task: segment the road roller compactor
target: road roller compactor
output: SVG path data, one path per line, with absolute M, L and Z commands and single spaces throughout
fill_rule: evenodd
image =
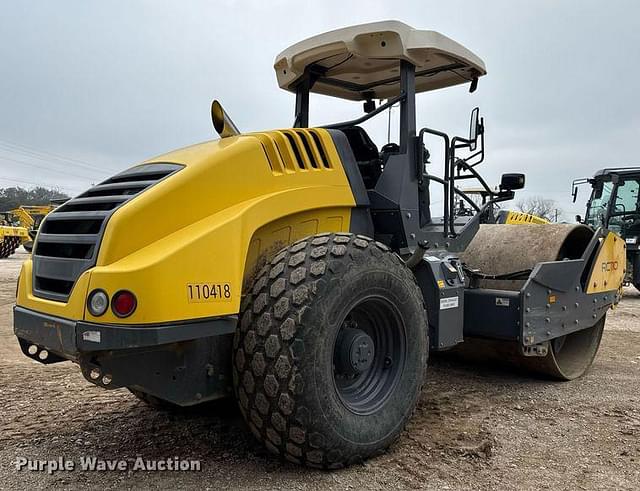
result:
M 582 178 L 574 180 L 572 184 L 573 203 L 577 198 L 579 185 L 590 184 L 591 192 L 587 202 L 584 219 L 578 216 L 578 220 L 593 228 L 605 227 L 615 232 L 625 240 L 626 246 L 626 268 L 625 283 L 634 285 L 640 292 L 640 167 L 620 167 L 599 169 L 591 178 Z
M 17 219 L 13 216 L 12 212 L 0 212 L 0 259 L 8 258 L 9 256 L 13 255 L 18 247 L 29 240 L 28 229 L 21 226 Z
M 211 105 L 212 121 L 221 138 L 153 158 L 109 178 L 49 213 L 41 224 L 32 256 L 21 269 L 13 327 L 24 354 L 41 363 L 75 361 L 89 382 L 106 389 L 125 388 L 153 407 L 168 409 L 234 396 L 249 428 L 270 451 L 290 461 L 320 468 L 339 468 L 383 452 L 403 430 L 426 381 L 428 352 L 448 350 L 475 338 L 503 345 L 504 357 L 545 376 L 567 380 L 583 375 L 596 355 L 608 309 L 616 303 L 624 269 L 624 242 L 603 227 L 594 231 L 582 225 L 496 225 L 492 206 L 511 199 L 524 184 L 524 174 L 504 174 L 498 187 L 491 190 L 477 170 L 484 156 L 484 125 L 476 108 L 472 113 L 469 135 L 450 137 L 442 131 L 416 125 L 416 93 L 467 83 L 472 93 L 486 70 L 481 58 L 445 36 L 391 21 L 338 29 L 295 44 L 276 57 L 275 68 L 279 87 L 296 94 L 293 128 L 242 134 L 217 101 Z M 364 103 L 364 114 L 350 121 L 309 128 L 309 93 Z M 378 149 L 361 124 L 399 104 L 399 139 Z M 426 136 L 444 148 L 444 167 L 428 174 Z M 457 184 L 476 179 L 491 197 L 480 207 Z M 475 212 L 464 217 L 454 214 L 455 199 L 464 199 Z M 440 187 L 444 203 L 430 203 L 431 194 Z

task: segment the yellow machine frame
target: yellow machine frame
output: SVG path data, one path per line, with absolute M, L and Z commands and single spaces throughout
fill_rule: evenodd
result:
M 32 229 L 35 223 L 34 215 L 40 215 L 45 216 L 57 207 L 53 205 L 22 205 L 17 208 L 9 211 L 18 218 L 22 226 L 28 229 Z
M 267 258 L 281 247 L 303 237 L 322 232 L 349 231 L 351 210 L 355 205 L 353 194 L 331 137 L 325 129 L 275 131 L 238 136 L 196 145 L 158 157 L 146 162 L 176 162 L 185 166 L 182 170 L 136 197 L 113 214 L 106 228 L 95 267 L 80 275 L 66 303 L 35 297 L 32 287 L 32 260 L 26 260 L 21 274 L 17 300 L 18 305 L 64 318 L 119 324 L 141 324 L 203 318 L 238 313 L 243 284 Z M 109 311 L 98 319 L 92 316 L 85 307 L 87 293 L 97 287 L 111 294 L 125 286 L 138 295 L 138 305 L 134 314 L 123 320 Z M 288 138 L 300 138 L 299 131 L 314 136 L 314 161 L 304 154 L 299 162 Z M 228 285 L 229 298 L 194 299 L 189 293 L 199 286 Z M 229 172 L 228 162 L 236 163 L 235 172 Z M 317 165 L 323 161 L 321 151 L 325 154 L 327 165 Z M 162 210 L 163 220 L 157 220 L 158 210 Z

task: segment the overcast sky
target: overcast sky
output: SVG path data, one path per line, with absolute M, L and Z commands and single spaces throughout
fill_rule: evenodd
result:
M 584 189 L 576 206 L 569 203 L 572 178 L 587 176 L 603 166 L 636 164 L 640 131 L 638 92 L 640 69 L 640 3 L 633 1 L 431 1 L 295 1 L 87 0 L 1 1 L 0 19 L 0 186 L 47 184 L 73 194 L 137 162 L 172 149 L 214 138 L 209 112 L 211 99 L 219 98 L 243 132 L 291 126 L 295 96 L 278 89 L 273 68 L 275 55 L 292 43 L 324 31 L 353 24 L 397 18 L 417 28 L 437 30 L 465 45 L 485 61 L 488 72 L 473 95 L 463 85 L 418 96 L 418 123 L 464 135 L 468 130 L 469 111 L 478 104 L 486 121 L 487 159 L 480 169 L 493 184 L 504 171 L 527 173 L 527 189 L 518 195 L 537 194 L 557 200 L 568 218 L 581 211 L 588 194 Z M 311 103 L 311 124 L 316 124 L 359 116 L 361 105 L 315 95 Z M 368 127 L 379 144 L 386 143 L 386 117 Z M 432 172 L 439 173 L 442 165 L 434 140 Z

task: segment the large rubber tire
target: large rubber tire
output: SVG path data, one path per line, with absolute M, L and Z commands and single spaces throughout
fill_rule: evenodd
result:
M 349 234 L 320 234 L 297 242 L 279 252 L 257 276 L 243 303 L 241 322 L 234 339 L 234 387 L 240 408 L 252 432 L 272 452 L 292 462 L 319 468 L 339 468 L 381 453 L 398 437 L 414 409 L 424 381 L 428 350 L 427 321 L 421 292 L 411 271 L 387 247 L 368 238 Z M 370 368 L 354 377 L 353 387 L 362 387 L 362 392 L 350 392 L 336 366 L 334 350 L 345 344 L 335 343 L 339 333 L 344 332 L 346 318 L 355 325 L 368 330 L 376 350 Z M 379 363 L 384 363 L 392 375 L 386 376 Z M 366 380 L 373 380 L 370 393 Z M 390 352 L 398 353 L 394 360 Z M 391 317 L 382 316 L 395 311 Z

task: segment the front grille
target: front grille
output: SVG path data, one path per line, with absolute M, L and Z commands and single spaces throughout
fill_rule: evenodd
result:
M 118 174 L 95 186 L 48 214 L 42 223 L 33 252 L 33 293 L 39 297 L 59 301 L 67 301 L 77 279 L 85 271 L 95 265 L 101 240 L 108 220 L 113 213 L 121 206 L 156 183 L 181 169 L 182 165 L 170 163 L 152 163 L 135 167 Z

